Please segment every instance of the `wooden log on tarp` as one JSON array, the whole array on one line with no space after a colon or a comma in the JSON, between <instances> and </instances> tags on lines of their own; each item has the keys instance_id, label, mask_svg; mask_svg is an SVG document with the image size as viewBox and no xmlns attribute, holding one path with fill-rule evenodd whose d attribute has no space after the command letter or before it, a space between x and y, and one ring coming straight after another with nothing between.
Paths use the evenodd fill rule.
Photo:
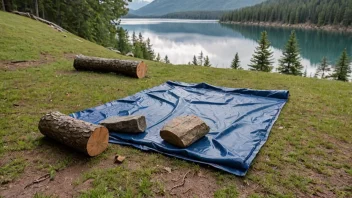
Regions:
<instances>
[{"instance_id":1,"label":"wooden log on tarp","mask_svg":"<svg viewBox=\"0 0 352 198\"><path fill-rule=\"evenodd\" d=\"M164 126L160 132L160 134L161 138L165 140L167 142L173 145L183 148L190 146L190 145L206 135L210 130L209 126L203 121L198 117L193 115L188 115L190 116L184 116L178 117L169 122Z\"/></svg>"},{"instance_id":2,"label":"wooden log on tarp","mask_svg":"<svg viewBox=\"0 0 352 198\"><path fill-rule=\"evenodd\" d=\"M122 60L116 59L112 59L93 57L86 56L82 55L77 55L74 61L74 68L77 70L89 71L106 72L112 72L122 74L133 77L140 78L144 78L147 72L147 65L142 61Z\"/></svg>"},{"instance_id":3,"label":"wooden log on tarp","mask_svg":"<svg viewBox=\"0 0 352 198\"><path fill-rule=\"evenodd\" d=\"M41 133L46 136L66 145L77 150L85 153L90 156L96 156L103 152L103 151L107 149L108 145L109 134L108 129L103 126L99 125L95 125L90 123L75 119L69 116L63 114L59 112L51 112L42 117L39 123L38 127Z\"/></svg>"},{"instance_id":4,"label":"wooden log on tarp","mask_svg":"<svg viewBox=\"0 0 352 198\"><path fill-rule=\"evenodd\" d=\"M105 120L101 121L100 124L106 127L109 131L125 133L140 133L145 132L146 128L146 121L145 116L142 116L139 115L135 116L124 116L120 117L118 116L114 116L110 117Z\"/></svg>"}]
</instances>

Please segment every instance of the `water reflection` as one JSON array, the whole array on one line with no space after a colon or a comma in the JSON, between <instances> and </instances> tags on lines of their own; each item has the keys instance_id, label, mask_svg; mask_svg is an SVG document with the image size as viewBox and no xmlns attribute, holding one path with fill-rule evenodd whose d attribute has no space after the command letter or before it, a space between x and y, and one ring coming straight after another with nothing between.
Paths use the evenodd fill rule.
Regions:
<instances>
[{"instance_id":1,"label":"water reflection","mask_svg":"<svg viewBox=\"0 0 352 198\"><path fill-rule=\"evenodd\" d=\"M201 51L210 58L212 65L216 67L228 68L236 52L238 52L241 60L241 65L247 70L253 52L257 44L256 41L262 31L266 30L273 47L275 63L276 66L283 51L281 51L289 37L291 29L285 28L281 28L220 24L215 21L211 21L160 19L124 19L120 25L131 32L142 32L143 35L150 38L156 52L161 54L162 57L168 55L172 63L177 64L186 64L192 60L193 56L199 54ZM331 63L335 63L344 48L347 48L352 55L352 34L347 34L341 33L310 30L301 30L297 29L296 31L301 50L302 64L307 67L308 75L314 74L316 66L320 61L323 56L327 56Z\"/></svg>"}]
</instances>

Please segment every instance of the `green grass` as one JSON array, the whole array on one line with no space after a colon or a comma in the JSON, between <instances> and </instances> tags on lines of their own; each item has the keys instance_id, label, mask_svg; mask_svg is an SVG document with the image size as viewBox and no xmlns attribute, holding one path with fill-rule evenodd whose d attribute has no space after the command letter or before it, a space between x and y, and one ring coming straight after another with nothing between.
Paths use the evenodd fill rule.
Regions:
<instances>
[{"instance_id":1,"label":"green grass","mask_svg":"<svg viewBox=\"0 0 352 198\"><path fill-rule=\"evenodd\" d=\"M75 72L72 66L72 60L64 57L68 54L82 54L96 56L129 59L88 41L78 42L75 36L68 33L60 33L45 25L27 18L0 12L0 61L17 60L37 60L45 56L50 57L53 61L44 65L8 70L0 67L0 157L11 155L17 159L1 164L0 173L1 179L9 182L20 177L25 166L48 171L54 176L57 168L62 169L76 164L65 152L44 140L36 127L40 118L47 111L58 110L67 114L109 102L161 84L168 80L181 81L192 83L203 82L220 86L259 89L289 89L291 94L290 99L272 130L269 140L260 152L246 177L240 178L223 172L153 153L145 153L129 147L112 146L102 157L87 160L93 169L86 172L76 181L79 184L90 178L94 180L91 189L80 195L84 197L128 197L169 196L164 181L155 182L151 180L160 173L155 168L155 164L168 166L179 170L208 171L210 176L216 179L217 186L212 189L215 197L235 197L247 192L250 197L306 197L318 194L331 194L337 197L351 197L351 187L352 101L352 85L348 83L257 72L241 71L180 65L176 66L147 61L149 68L148 77L140 80L118 75L87 72ZM116 153L128 156L125 166L96 170L95 166ZM36 162L23 162L18 151L35 152L40 156L57 155L55 162L44 160ZM130 159L138 161L139 165L134 171L127 168Z\"/></svg>"}]
</instances>

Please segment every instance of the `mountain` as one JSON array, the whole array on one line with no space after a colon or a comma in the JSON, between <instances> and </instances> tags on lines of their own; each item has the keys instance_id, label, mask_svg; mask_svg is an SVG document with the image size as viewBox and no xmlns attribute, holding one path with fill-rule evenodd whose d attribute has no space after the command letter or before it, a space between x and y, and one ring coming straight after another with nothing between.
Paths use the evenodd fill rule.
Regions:
<instances>
[{"instance_id":1,"label":"mountain","mask_svg":"<svg viewBox=\"0 0 352 198\"><path fill-rule=\"evenodd\" d=\"M155 0L147 5L137 10L133 14L144 16L159 16L171 13L187 11L212 11L231 10L238 9L244 7L251 6L262 2L266 0Z\"/></svg>"},{"instance_id":2,"label":"mountain","mask_svg":"<svg viewBox=\"0 0 352 198\"><path fill-rule=\"evenodd\" d=\"M151 2L153 1L151 0L131 0L133 1L128 3L128 9L129 7L131 12L132 10L132 12L145 6Z\"/></svg>"}]
</instances>

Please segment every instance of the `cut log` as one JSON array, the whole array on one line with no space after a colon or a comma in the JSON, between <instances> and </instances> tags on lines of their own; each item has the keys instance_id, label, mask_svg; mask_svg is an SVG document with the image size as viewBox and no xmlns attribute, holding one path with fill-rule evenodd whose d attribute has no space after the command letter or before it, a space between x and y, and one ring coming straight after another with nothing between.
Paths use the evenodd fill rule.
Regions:
<instances>
[{"instance_id":1,"label":"cut log","mask_svg":"<svg viewBox=\"0 0 352 198\"><path fill-rule=\"evenodd\" d=\"M27 12L25 12L13 11L12 13L23 16L36 20L51 26L58 30L58 31L65 32L69 32L58 25L52 22L46 20L34 15Z\"/></svg>"},{"instance_id":2,"label":"cut log","mask_svg":"<svg viewBox=\"0 0 352 198\"><path fill-rule=\"evenodd\" d=\"M123 117L113 116L114 117L109 117L109 118L99 123L109 129L109 131L125 133L141 133L145 131L146 129L146 120L144 116L127 116Z\"/></svg>"},{"instance_id":3,"label":"cut log","mask_svg":"<svg viewBox=\"0 0 352 198\"><path fill-rule=\"evenodd\" d=\"M38 127L41 133L46 136L77 150L85 153L90 156L94 156L98 155L104 151L108 147L108 143L109 135L108 129L103 126L99 125L95 125L90 123L75 119L69 116L63 114L59 112L51 112L42 117L39 123Z\"/></svg>"},{"instance_id":4,"label":"cut log","mask_svg":"<svg viewBox=\"0 0 352 198\"><path fill-rule=\"evenodd\" d=\"M140 78L144 78L146 74L147 70L147 65L142 61L121 60L117 59L110 59L94 57L90 57L81 55L77 55L74 61L74 68L77 70L90 71L107 72L111 72L118 73L133 77Z\"/></svg>"},{"instance_id":5,"label":"cut log","mask_svg":"<svg viewBox=\"0 0 352 198\"><path fill-rule=\"evenodd\" d=\"M174 119L165 125L160 132L160 134L161 138L165 140L167 142L173 145L183 148L190 146L190 145L206 135L210 130L209 126L203 121L198 117L193 115L188 115L190 116L184 116L178 117Z\"/></svg>"}]
</instances>

